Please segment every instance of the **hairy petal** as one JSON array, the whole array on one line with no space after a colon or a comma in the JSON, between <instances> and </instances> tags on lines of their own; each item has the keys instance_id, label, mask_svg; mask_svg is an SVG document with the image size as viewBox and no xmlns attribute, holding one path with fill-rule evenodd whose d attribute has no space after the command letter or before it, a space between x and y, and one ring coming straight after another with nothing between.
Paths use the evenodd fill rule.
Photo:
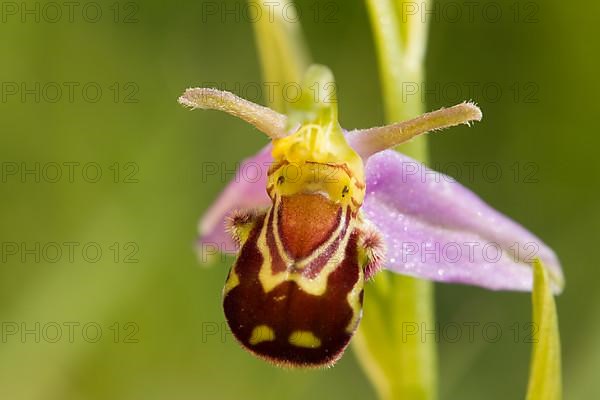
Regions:
<instances>
[{"instance_id":1,"label":"hairy petal","mask_svg":"<svg viewBox=\"0 0 600 400\"><path fill-rule=\"evenodd\" d=\"M225 222L226 217L233 211L238 209L261 208L269 205L270 201L266 191L268 166L272 163L271 151L273 147L269 144L255 155L244 160L237 171L235 177L226 187L202 217L199 223L199 246L207 246L212 247L217 246L220 251L227 253L233 253L237 251L237 246L232 239L231 235L226 231Z\"/></svg>"},{"instance_id":2,"label":"hairy petal","mask_svg":"<svg viewBox=\"0 0 600 400\"><path fill-rule=\"evenodd\" d=\"M212 88L188 88L183 95L179 97L178 102L183 105L192 109L217 110L225 112L241 119L254 126L272 139L276 139L286 137L287 133L285 127L287 123L287 117L277 112L239 97L230 92L220 90Z\"/></svg>"},{"instance_id":3,"label":"hairy petal","mask_svg":"<svg viewBox=\"0 0 600 400\"><path fill-rule=\"evenodd\" d=\"M424 114L410 120L400 122L385 126L353 131L348 135L348 139L355 150L358 153L365 159L376 153L387 149L391 149L414 138L429 132L443 129L461 124L469 125L473 121L480 121L482 118L482 112L475 104L468 102L464 102L448 108L444 108Z\"/></svg>"},{"instance_id":4,"label":"hairy petal","mask_svg":"<svg viewBox=\"0 0 600 400\"><path fill-rule=\"evenodd\" d=\"M415 160L394 151L385 151L370 157L366 165L367 193L363 209L367 217L383 234L387 249L386 268L395 272L442 282L470 284L496 290L532 290L533 272L531 264L535 258L540 258L547 267L554 292L560 292L564 283L560 263L553 251L536 236L489 206L473 193L448 176L434 172Z\"/></svg>"}]
</instances>

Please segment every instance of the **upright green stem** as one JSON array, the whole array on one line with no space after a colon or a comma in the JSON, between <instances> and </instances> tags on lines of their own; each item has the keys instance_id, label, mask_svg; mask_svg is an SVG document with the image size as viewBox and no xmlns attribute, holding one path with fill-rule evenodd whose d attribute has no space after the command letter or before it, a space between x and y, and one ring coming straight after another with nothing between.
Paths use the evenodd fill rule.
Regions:
<instances>
[{"instance_id":1,"label":"upright green stem","mask_svg":"<svg viewBox=\"0 0 600 400\"><path fill-rule=\"evenodd\" d=\"M299 84L309 64L310 56L302 34L300 23L289 21L297 21L295 8L292 0L281 0L277 2L272 2L261 0L249 0L254 6L259 5L263 17L253 24L257 46L260 56L264 82L274 86L274 96L266 99L267 106L281 112L287 112L287 105L282 94L282 86L289 83Z\"/></svg>"},{"instance_id":2,"label":"upright green stem","mask_svg":"<svg viewBox=\"0 0 600 400\"><path fill-rule=\"evenodd\" d=\"M365 369L382 399L435 399L437 382L435 348L432 341L421 341L421 330L433 328L433 289L431 283L387 273L381 273L367 288L364 318L354 343ZM406 4L389 0L367 0L377 46L387 121L392 122L407 120L421 114L424 110L419 93L423 76L423 58L426 40L426 26L421 22L418 14L407 12ZM265 81L282 83L298 82L308 63L308 53L297 24L293 26L282 19L269 20L265 18L254 26L261 59ZM427 154L425 138L419 138L401 147L402 152L425 162ZM285 113L284 101L279 95L268 104ZM289 6L290 0L278 3L277 7ZM407 334L416 328L418 334Z\"/></svg>"},{"instance_id":3,"label":"upright green stem","mask_svg":"<svg viewBox=\"0 0 600 400\"><path fill-rule=\"evenodd\" d=\"M427 38L427 24L422 22L420 12L406 15L408 5L401 1L387 0L366 0L377 50L379 73L382 86L385 114L387 122L397 122L416 117L425 111L421 96L424 77L424 60ZM423 162L427 162L427 146L425 138L421 138L405 145L401 148L402 152ZM415 5L421 9L428 6L428 0L417 3L407 3L411 5Z\"/></svg>"},{"instance_id":4,"label":"upright green stem","mask_svg":"<svg viewBox=\"0 0 600 400\"><path fill-rule=\"evenodd\" d=\"M437 363L435 343L431 335L426 335L426 331L434 329L433 283L382 271L366 289L365 300L365 313L354 342L358 356L367 374L373 383L381 399L416 399L431 400L437 398ZM408 14L405 2L388 0L366 0L377 48L387 122L391 123L416 117L424 112L424 106L421 100L421 91L424 73L423 62L426 45L426 24L421 22L420 13ZM398 150L425 163L428 157L425 137L420 137L407 144L402 145ZM425 8L426 3L413 3Z\"/></svg>"}]
</instances>

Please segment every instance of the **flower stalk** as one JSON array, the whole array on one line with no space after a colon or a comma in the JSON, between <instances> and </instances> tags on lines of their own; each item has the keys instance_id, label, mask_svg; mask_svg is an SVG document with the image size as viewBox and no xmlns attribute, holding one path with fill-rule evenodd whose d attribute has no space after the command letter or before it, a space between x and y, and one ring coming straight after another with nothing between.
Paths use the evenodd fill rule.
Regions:
<instances>
[{"instance_id":1,"label":"flower stalk","mask_svg":"<svg viewBox=\"0 0 600 400\"><path fill-rule=\"evenodd\" d=\"M434 327L434 295L432 282L384 272L374 278L374 282L365 288L369 312L364 315L362 323L353 342L360 361L381 399L413 399L432 400L437 398L437 364L436 347L434 341L422 341L419 335L404 335L408 327ZM390 123L414 118L423 113L424 108L419 95L407 96L404 92L406 82L422 83L424 72L423 62L426 48L427 26L417 15L407 15L404 2L389 0L366 0L378 56L384 102L386 121ZM422 162L428 162L426 137L420 137L398 147L402 152Z\"/></svg>"},{"instance_id":2,"label":"flower stalk","mask_svg":"<svg viewBox=\"0 0 600 400\"><path fill-rule=\"evenodd\" d=\"M309 52L303 38L301 27L300 23L292 23L283 18L284 14L290 20L297 21L297 13L292 0L281 0L276 2L249 0L252 6L258 6L263 17L258 19L253 25L255 34L255 40L260 58L264 81L270 83L278 83L282 85L301 82L305 72L310 63ZM288 105L280 93L276 93L273 98L265 99L270 103L266 105L278 111L286 113Z\"/></svg>"}]
</instances>

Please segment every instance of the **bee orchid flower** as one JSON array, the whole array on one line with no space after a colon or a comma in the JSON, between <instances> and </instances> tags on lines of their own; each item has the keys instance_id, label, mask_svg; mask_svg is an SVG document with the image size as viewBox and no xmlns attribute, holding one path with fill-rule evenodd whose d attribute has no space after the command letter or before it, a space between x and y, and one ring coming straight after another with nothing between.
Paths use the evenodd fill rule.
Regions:
<instances>
[{"instance_id":1,"label":"bee orchid flower","mask_svg":"<svg viewBox=\"0 0 600 400\"><path fill-rule=\"evenodd\" d=\"M495 290L532 291L534 260L540 259L546 268L554 292L559 292L563 285L562 271L555 253L536 236L491 207L461 184L392 149L398 145L426 132L481 120L479 107L467 102L426 114L414 119L386 126L347 132L339 126L332 73L324 66L312 66L307 72L302 87L307 93L284 115L226 92L208 88L189 88L179 99L180 103L193 109L215 109L231 114L247 122L272 139L269 145L241 163L238 173L200 220L199 245L213 244L226 251L237 253L237 258L227 277L224 290L224 312L232 333L242 346L257 356L282 366L318 367L332 365L343 353L361 319L364 283L382 268L398 273L440 282L468 284ZM249 166L262 171L258 179L243 179L243 173ZM312 89L316 83L321 90L318 97Z\"/></svg>"}]
</instances>

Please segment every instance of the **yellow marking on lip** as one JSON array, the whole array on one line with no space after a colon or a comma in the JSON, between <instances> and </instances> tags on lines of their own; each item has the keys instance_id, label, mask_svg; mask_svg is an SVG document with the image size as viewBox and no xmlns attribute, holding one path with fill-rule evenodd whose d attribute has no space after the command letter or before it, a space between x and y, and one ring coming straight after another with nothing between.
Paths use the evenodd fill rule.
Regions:
<instances>
[{"instance_id":1,"label":"yellow marking on lip","mask_svg":"<svg viewBox=\"0 0 600 400\"><path fill-rule=\"evenodd\" d=\"M273 330L269 326L265 325L259 325L253 329L249 342L252 345L256 345L263 342L275 340L275 334Z\"/></svg>"},{"instance_id":2,"label":"yellow marking on lip","mask_svg":"<svg viewBox=\"0 0 600 400\"><path fill-rule=\"evenodd\" d=\"M235 265L231 270L228 278L225 284L223 291L224 295L226 295L240 283L239 278L239 277L235 271Z\"/></svg>"},{"instance_id":3,"label":"yellow marking on lip","mask_svg":"<svg viewBox=\"0 0 600 400\"><path fill-rule=\"evenodd\" d=\"M302 269L321 254L336 238L341 232L346 216L346 210L344 210L341 216L340 224L332 236L310 256L295 263L295 271L290 270L289 268L285 271L273 274L272 267L272 259L266 241L267 229L269 224L265 223L257 241L257 247L263 257L263 262L259 271L259 280L265 293L268 293L280 284L286 281L293 281L297 283L304 292L316 296L321 296L326 292L328 277L343 261L345 257L346 247L350 237L355 227L355 221L351 219L345 235L341 239L336 252L332 254L319 274L315 277L310 279L302 275ZM292 263L289 257L285 255L277 227L277 210L275 209L273 215L274 236L277 250L288 266ZM271 207L277 208L280 200L277 198Z\"/></svg>"},{"instance_id":4,"label":"yellow marking on lip","mask_svg":"<svg viewBox=\"0 0 600 400\"><path fill-rule=\"evenodd\" d=\"M310 331L294 331L289 338L289 343L297 347L308 348L317 348L321 346L321 340L317 337Z\"/></svg>"},{"instance_id":5,"label":"yellow marking on lip","mask_svg":"<svg viewBox=\"0 0 600 400\"><path fill-rule=\"evenodd\" d=\"M284 249L284 247L280 237L278 226L279 226L279 210L281 206L281 199L278 195L273 204L273 211L272 220L269 221L273 228L273 235L277 252L287 267L292 264L292 260Z\"/></svg>"},{"instance_id":6,"label":"yellow marking on lip","mask_svg":"<svg viewBox=\"0 0 600 400\"><path fill-rule=\"evenodd\" d=\"M346 333L352 334L356 330L361 319L363 310L360 301L360 293L362 292L364 285L364 276L363 267L359 262L359 278L347 296L346 299L352 310L352 317L349 323L346 328Z\"/></svg>"}]
</instances>

